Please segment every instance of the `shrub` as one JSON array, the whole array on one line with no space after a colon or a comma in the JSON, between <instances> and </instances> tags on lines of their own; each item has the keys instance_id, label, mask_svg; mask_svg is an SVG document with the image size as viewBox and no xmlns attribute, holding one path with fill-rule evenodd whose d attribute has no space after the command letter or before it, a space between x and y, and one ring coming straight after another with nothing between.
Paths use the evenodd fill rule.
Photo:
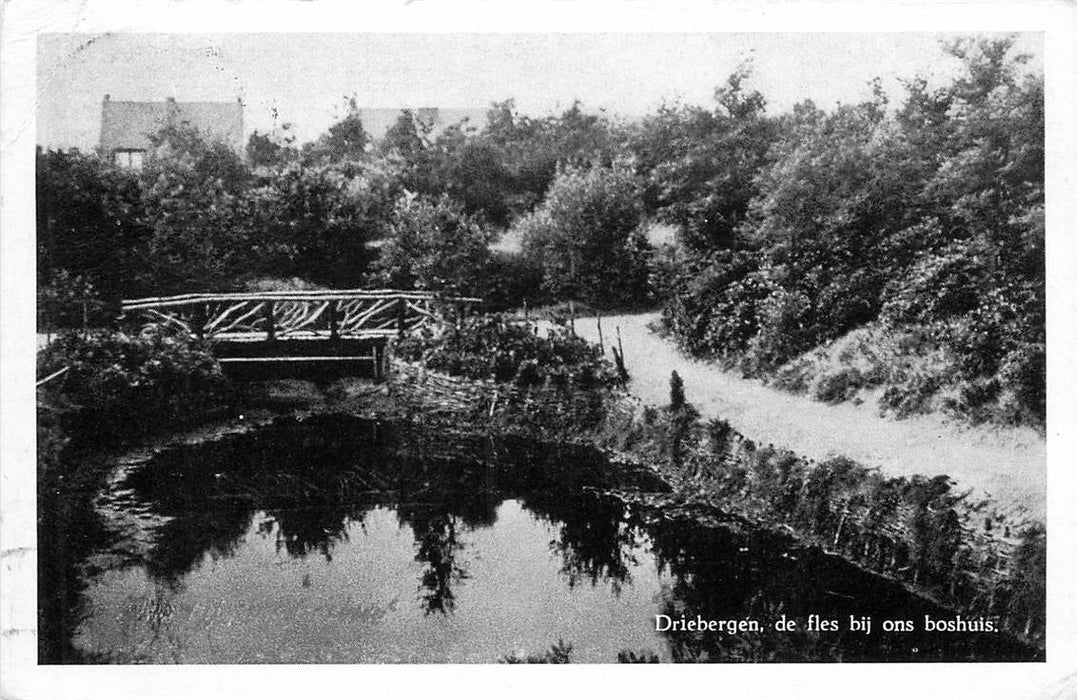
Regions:
<instances>
[{"instance_id":1,"label":"shrub","mask_svg":"<svg viewBox=\"0 0 1077 700\"><path fill-rule=\"evenodd\" d=\"M904 386L890 386L879 399L879 406L882 411L893 411L897 417L902 418L918 413L924 413L929 410L931 401L943 386L944 382L942 377L929 374L915 373Z\"/></svg>"},{"instance_id":2,"label":"shrub","mask_svg":"<svg viewBox=\"0 0 1077 700\"><path fill-rule=\"evenodd\" d=\"M378 282L395 288L418 289L465 295L481 293L481 281L490 256L489 246L492 236L476 219L466 214L462 206L447 196L435 198L406 195L398 200L392 214L389 234L375 267Z\"/></svg>"},{"instance_id":3,"label":"shrub","mask_svg":"<svg viewBox=\"0 0 1077 700\"><path fill-rule=\"evenodd\" d=\"M669 299L663 312L663 325L691 352L704 355L724 355L743 352L759 329L760 304L770 294L771 289L759 271L760 257L752 251L717 251L701 266L685 265L684 279Z\"/></svg>"},{"instance_id":4,"label":"shrub","mask_svg":"<svg viewBox=\"0 0 1077 700\"><path fill-rule=\"evenodd\" d=\"M999 373L999 382L1008 389L1008 397L1001 409L1012 422L1042 424L1046 421L1046 354L1044 345L1037 343L1024 343L1007 354L1003 359Z\"/></svg>"},{"instance_id":5,"label":"shrub","mask_svg":"<svg viewBox=\"0 0 1077 700\"><path fill-rule=\"evenodd\" d=\"M750 342L741 363L741 368L747 376L756 376L770 372L813 345L807 334L804 318L810 311L811 302L807 296L798 292L788 292L779 288L760 304L760 329Z\"/></svg>"},{"instance_id":6,"label":"shrub","mask_svg":"<svg viewBox=\"0 0 1077 700\"><path fill-rule=\"evenodd\" d=\"M41 391L60 429L76 445L98 444L162 428L188 417L219 406L227 400L229 387L217 362L200 342L151 330L137 336L99 332L84 336L69 334L60 337L45 350L39 360L39 374L46 375L67 367L67 373Z\"/></svg>"},{"instance_id":7,"label":"shrub","mask_svg":"<svg viewBox=\"0 0 1077 700\"><path fill-rule=\"evenodd\" d=\"M531 260L521 255L499 251L493 251L483 271L478 292L482 296L485 307L492 311L501 311L521 307L525 302L533 306L543 303L546 298L541 286L542 282L542 270Z\"/></svg>"},{"instance_id":8,"label":"shrub","mask_svg":"<svg viewBox=\"0 0 1077 700\"><path fill-rule=\"evenodd\" d=\"M405 359L421 362L432 369L463 377L513 383L519 386L540 386L547 383L588 388L615 385L619 378L613 366L603 358L598 347L571 334L566 328L555 328L544 338L536 334L530 326L507 321L498 314L466 319L437 336L431 331L401 341L397 349Z\"/></svg>"},{"instance_id":9,"label":"shrub","mask_svg":"<svg viewBox=\"0 0 1077 700\"><path fill-rule=\"evenodd\" d=\"M934 321L964 315L976 308L986 272L982 261L984 257L966 242L960 242L952 245L937 255L929 255L913 265L903 277L894 281L889 287L886 301L881 312L883 319L890 323Z\"/></svg>"},{"instance_id":10,"label":"shrub","mask_svg":"<svg viewBox=\"0 0 1077 700\"><path fill-rule=\"evenodd\" d=\"M105 325L115 317L118 309L102 301L93 282L85 275L72 273L62 269L57 271L49 282L38 288L38 327L39 331L61 328L84 328Z\"/></svg>"},{"instance_id":11,"label":"shrub","mask_svg":"<svg viewBox=\"0 0 1077 700\"><path fill-rule=\"evenodd\" d=\"M602 308L638 306L650 299L649 279L650 247L642 231L643 218L639 200L638 182L628 169L620 167L589 169L568 168L559 173L542 204L519 222L525 253L543 268L543 288L556 298L579 301Z\"/></svg>"},{"instance_id":12,"label":"shrub","mask_svg":"<svg viewBox=\"0 0 1077 700\"><path fill-rule=\"evenodd\" d=\"M859 370L855 368L845 368L835 374L827 375L820 379L815 388L815 398L820 401L833 404L839 403L850 399L865 384L864 378Z\"/></svg>"}]
</instances>

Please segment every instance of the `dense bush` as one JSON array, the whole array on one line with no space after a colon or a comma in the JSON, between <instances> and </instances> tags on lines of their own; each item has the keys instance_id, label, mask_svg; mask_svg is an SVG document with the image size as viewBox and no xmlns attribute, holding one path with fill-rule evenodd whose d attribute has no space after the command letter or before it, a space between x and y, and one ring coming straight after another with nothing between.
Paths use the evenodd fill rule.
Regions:
<instances>
[{"instance_id":1,"label":"dense bush","mask_svg":"<svg viewBox=\"0 0 1077 700\"><path fill-rule=\"evenodd\" d=\"M38 391L53 415L46 424L55 425L74 445L101 444L168 427L223 405L229 394L229 387L215 359L197 341L167 335L157 330L135 336L118 333L96 332L85 336L74 334L63 335L47 347L39 357L38 375L45 376L66 368L66 373Z\"/></svg>"},{"instance_id":2,"label":"dense bush","mask_svg":"<svg viewBox=\"0 0 1077 700\"><path fill-rule=\"evenodd\" d=\"M481 294L485 268L490 256L489 245L492 234L466 213L460 205L445 195L437 199L406 195L398 201L392 213L388 236L375 266L375 279L382 284L394 288L427 290L459 295Z\"/></svg>"},{"instance_id":3,"label":"dense bush","mask_svg":"<svg viewBox=\"0 0 1077 700\"><path fill-rule=\"evenodd\" d=\"M804 369L787 371L822 346L860 328L879 326L897 337L921 328L946 350L946 367L924 367L921 380L907 382L893 376L882 404L900 413L943 406L969 418L1044 424L1044 365L1043 152L1044 136L1042 75L1025 72L1008 39L953 42L948 49L965 67L949 84L931 90L920 78L906 82L905 100L893 109L877 83L871 100L826 111L806 102L763 128L760 104L752 102L756 131L736 137L735 127L697 114L695 125L718 144L735 137L746 155L766 133L772 136L767 157L736 161L755 168L750 182L728 177L722 187L739 181L738 196L726 193L726 201L747 201L743 218L731 233L696 237L696 259L673 284L663 317L667 328L691 353L738 360L745 374L767 377L782 375L781 383L805 390ZM848 366L821 377L814 393L828 401L854 397L860 381ZM692 207L676 209L686 231L705 229L709 222L693 221ZM674 129L672 115L664 115L663 129ZM865 382L873 385L885 372Z\"/></svg>"},{"instance_id":4,"label":"dense bush","mask_svg":"<svg viewBox=\"0 0 1077 700\"><path fill-rule=\"evenodd\" d=\"M776 122L765 115L765 99L760 93L745 87L751 71L741 68L715 91L713 109L678 104L664 105L631 130L628 146L634 157L634 166L644 185L642 194L647 213L678 226L688 247L702 253L733 246L736 232L747 214L753 178L766 160L769 147L778 135Z\"/></svg>"},{"instance_id":5,"label":"dense bush","mask_svg":"<svg viewBox=\"0 0 1077 700\"><path fill-rule=\"evenodd\" d=\"M529 325L509 322L497 314L463 320L455 327L437 335L428 330L421 335L403 340L397 348L403 358L424 363L429 368L457 376L511 383L524 387L550 384L589 389L618 383L617 371L603 358L598 347L579 338L563 328L553 328L543 338Z\"/></svg>"},{"instance_id":6,"label":"dense bush","mask_svg":"<svg viewBox=\"0 0 1077 700\"><path fill-rule=\"evenodd\" d=\"M56 330L62 328L85 328L106 325L115 318L119 311L118 305L105 303L101 298L90 278L85 274L72 275L67 269L59 269L50 280L42 280L37 291L37 325L39 332Z\"/></svg>"},{"instance_id":7,"label":"dense bush","mask_svg":"<svg viewBox=\"0 0 1077 700\"><path fill-rule=\"evenodd\" d=\"M520 307L525 304L535 308L549 299L542 289L542 271L531 259L519 254L500 251L492 251L481 274L480 285L478 291L487 310L498 312Z\"/></svg>"},{"instance_id":8,"label":"dense bush","mask_svg":"<svg viewBox=\"0 0 1077 700\"><path fill-rule=\"evenodd\" d=\"M524 252L543 269L543 288L554 298L577 301L600 308L640 305L650 297L648 286L650 248L642 231L643 220L637 179L624 167L596 168L587 169L567 168L559 173L542 203L529 215L517 224L523 235Z\"/></svg>"},{"instance_id":9,"label":"dense bush","mask_svg":"<svg viewBox=\"0 0 1077 700\"><path fill-rule=\"evenodd\" d=\"M138 274L141 270L140 252L148 241L151 231L145 224L139 179L136 174L116 169L95 156L73 151L38 151L36 163L37 276L39 287L39 317L41 326L82 327L82 299L93 298L111 302L139 291Z\"/></svg>"}]
</instances>

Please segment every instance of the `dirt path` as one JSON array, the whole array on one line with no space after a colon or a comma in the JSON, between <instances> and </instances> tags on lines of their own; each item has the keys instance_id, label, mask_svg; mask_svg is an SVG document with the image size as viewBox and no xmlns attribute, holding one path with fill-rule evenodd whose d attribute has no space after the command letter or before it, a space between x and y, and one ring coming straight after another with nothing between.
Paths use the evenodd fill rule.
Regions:
<instances>
[{"instance_id":1,"label":"dirt path","mask_svg":"<svg viewBox=\"0 0 1077 700\"><path fill-rule=\"evenodd\" d=\"M620 325L626 365L631 375L630 391L647 403L668 404L670 372L676 370L684 380L687 399L707 417L722 417L742 434L761 444L771 443L817 460L841 454L895 476L948 474L960 487L991 497L1001 506L1025 508L1030 516L1044 522L1046 507L1046 441L1032 429L1006 429L959 426L932 415L901 420L880 417L873 403L829 405L770 388L755 380L748 380L683 355L672 344L650 332L647 325L659 318L657 313L604 317L602 323L607 352ZM591 341L598 342L597 322L590 318L575 321L577 333Z\"/></svg>"}]
</instances>

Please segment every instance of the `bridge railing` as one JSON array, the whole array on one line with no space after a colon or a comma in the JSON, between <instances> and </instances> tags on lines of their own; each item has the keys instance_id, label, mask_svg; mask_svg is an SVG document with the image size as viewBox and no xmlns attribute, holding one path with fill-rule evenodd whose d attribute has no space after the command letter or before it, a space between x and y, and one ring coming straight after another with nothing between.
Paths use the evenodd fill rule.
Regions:
<instances>
[{"instance_id":1,"label":"bridge railing","mask_svg":"<svg viewBox=\"0 0 1077 700\"><path fill-rule=\"evenodd\" d=\"M482 303L481 299L466 297L448 297L426 292L391 290L312 290L302 291L202 294L192 294L124 300L121 304L125 323L157 324L173 330L212 340L251 341L294 339L378 338L410 333L436 318L438 308L448 305L463 309Z\"/></svg>"}]
</instances>

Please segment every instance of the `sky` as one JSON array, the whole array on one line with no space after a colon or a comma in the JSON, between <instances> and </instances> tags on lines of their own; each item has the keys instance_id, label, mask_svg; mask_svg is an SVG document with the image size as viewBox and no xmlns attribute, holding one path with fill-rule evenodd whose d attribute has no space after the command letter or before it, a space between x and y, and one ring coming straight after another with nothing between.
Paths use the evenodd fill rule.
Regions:
<instances>
[{"instance_id":1,"label":"sky","mask_svg":"<svg viewBox=\"0 0 1077 700\"><path fill-rule=\"evenodd\" d=\"M710 105L714 91L739 65L749 60L754 72L749 85L764 93L771 113L784 111L806 98L826 107L867 98L871 79L880 77L889 94L900 97L900 79L920 75L939 83L956 71L957 63L942 50L940 42L957 35L919 33L563 34L110 34L43 34L38 37L37 96L37 143L50 148L93 148L99 139L101 103L106 93L114 100L244 101L244 131L267 131L284 122L292 123L300 142L313 140L344 113L346 97L354 95L360 107L401 107L486 108L493 102L514 98L520 111L537 117L559 112L580 98L585 109L632 119L652 111L665 100ZM1032 56L1031 68L1042 70L1043 42L1041 33L1017 35L1017 49Z\"/></svg>"}]
</instances>

